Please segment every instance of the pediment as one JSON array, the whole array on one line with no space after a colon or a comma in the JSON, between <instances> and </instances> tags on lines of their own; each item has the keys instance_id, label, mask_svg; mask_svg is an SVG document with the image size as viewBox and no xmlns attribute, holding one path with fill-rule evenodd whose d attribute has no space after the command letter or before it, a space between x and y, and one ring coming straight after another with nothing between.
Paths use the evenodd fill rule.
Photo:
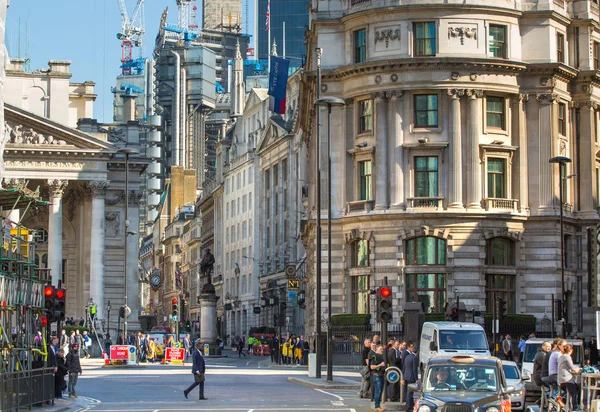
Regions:
<instances>
[{"instance_id":1,"label":"pediment","mask_svg":"<svg viewBox=\"0 0 600 412\"><path fill-rule=\"evenodd\" d=\"M259 104L268 99L268 89L258 88L253 88L249 93L245 104L245 108L249 109Z\"/></svg>"},{"instance_id":2,"label":"pediment","mask_svg":"<svg viewBox=\"0 0 600 412\"><path fill-rule=\"evenodd\" d=\"M75 152L112 155L118 150L114 145L88 134L7 104L5 104L5 130L8 135L8 140L5 149L7 154L23 150L39 152L50 152L71 153Z\"/></svg>"},{"instance_id":3,"label":"pediment","mask_svg":"<svg viewBox=\"0 0 600 412\"><path fill-rule=\"evenodd\" d=\"M267 126L257 146L256 151L259 153L278 141L283 138L291 134L273 117L267 122Z\"/></svg>"}]
</instances>

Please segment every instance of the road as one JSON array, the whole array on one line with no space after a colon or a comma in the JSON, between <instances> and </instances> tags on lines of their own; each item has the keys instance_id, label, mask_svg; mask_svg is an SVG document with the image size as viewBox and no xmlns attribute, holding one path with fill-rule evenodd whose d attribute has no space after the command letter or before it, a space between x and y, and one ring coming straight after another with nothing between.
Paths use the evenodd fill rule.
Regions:
<instances>
[{"instance_id":1,"label":"road","mask_svg":"<svg viewBox=\"0 0 600 412\"><path fill-rule=\"evenodd\" d=\"M206 360L207 366L205 393L208 400L199 401L197 388L188 395L189 399L184 399L183 390L193 382L190 363L184 366L176 365L145 364L139 368L104 368L101 360L82 359L83 373L77 385L78 400L58 400L55 407L49 409L59 411L121 411L152 412L193 410L198 411L250 411L254 412L271 411L321 411L362 412L371 410L368 400L357 398L357 389L312 388L288 381L288 377L307 377L307 368L286 368L265 366L263 357L250 357L240 359L236 358L211 358ZM357 371L335 371L334 382L359 383L360 377Z\"/></svg>"}]
</instances>

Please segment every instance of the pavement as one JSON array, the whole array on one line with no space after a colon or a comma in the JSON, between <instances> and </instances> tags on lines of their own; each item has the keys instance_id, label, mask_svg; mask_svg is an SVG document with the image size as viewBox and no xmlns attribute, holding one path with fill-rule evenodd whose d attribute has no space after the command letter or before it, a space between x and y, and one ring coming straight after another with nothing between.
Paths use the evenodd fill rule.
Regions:
<instances>
[{"instance_id":1,"label":"pavement","mask_svg":"<svg viewBox=\"0 0 600 412\"><path fill-rule=\"evenodd\" d=\"M360 383L358 383L354 380L346 378L339 376L333 376L331 381L328 381L325 376L322 375L321 378L311 378L307 376L296 376L286 378L290 382L309 387L315 389L351 389L360 390Z\"/></svg>"}]
</instances>

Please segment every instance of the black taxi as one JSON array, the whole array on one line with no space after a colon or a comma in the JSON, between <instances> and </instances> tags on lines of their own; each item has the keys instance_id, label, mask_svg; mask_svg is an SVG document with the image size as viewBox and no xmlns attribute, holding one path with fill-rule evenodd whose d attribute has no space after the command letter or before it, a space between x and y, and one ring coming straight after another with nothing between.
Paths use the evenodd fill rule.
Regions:
<instances>
[{"instance_id":1,"label":"black taxi","mask_svg":"<svg viewBox=\"0 0 600 412\"><path fill-rule=\"evenodd\" d=\"M409 389L419 394L419 399L415 401L414 412L511 412L510 394L515 390L513 387L507 386L501 361L497 357L485 356L455 355L457 356L438 356L430 359L425 368L421 381L416 384L409 385Z\"/></svg>"}]
</instances>

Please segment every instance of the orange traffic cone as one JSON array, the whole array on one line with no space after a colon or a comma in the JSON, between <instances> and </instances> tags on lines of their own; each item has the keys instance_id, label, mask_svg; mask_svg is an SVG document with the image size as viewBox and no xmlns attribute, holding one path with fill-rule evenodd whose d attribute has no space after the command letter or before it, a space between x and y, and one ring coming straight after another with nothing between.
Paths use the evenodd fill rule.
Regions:
<instances>
[{"instance_id":1,"label":"orange traffic cone","mask_svg":"<svg viewBox=\"0 0 600 412\"><path fill-rule=\"evenodd\" d=\"M163 357L161 361L161 365L162 363L164 366L165 362L165 358Z\"/></svg>"},{"instance_id":2,"label":"orange traffic cone","mask_svg":"<svg viewBox=\"0 0 600 412\"><path fill-rule=\"evenodd\" d=\"M106 365L110 365L110 363L107 352L106 351L106 350L103 351L104 363Z\"/></svg>"}]
</instances>

